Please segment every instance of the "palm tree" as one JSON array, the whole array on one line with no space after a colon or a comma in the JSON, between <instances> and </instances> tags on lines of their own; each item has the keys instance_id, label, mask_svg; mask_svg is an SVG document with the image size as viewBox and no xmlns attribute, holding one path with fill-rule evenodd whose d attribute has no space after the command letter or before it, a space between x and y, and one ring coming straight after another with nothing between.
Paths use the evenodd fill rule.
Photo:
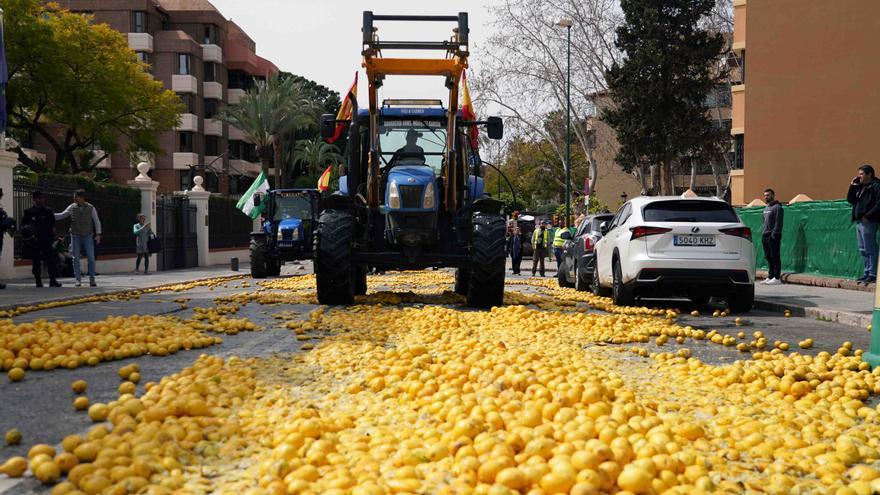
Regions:
<instances>
[{"instance_id":1,"label":"palm tree","mask_svg":"<svg viewBox=\"0 0 880 495\"><path fill-rule=\"evenodd\" d=\"M297 142L294 152L294 159L295 163L303 164L306 170L310 173L318 174L327 164L339 163L344 159L338 148L334 145L327 143L320 138L315 138L312 140L308 140Z\"/></svg>"},{"instance_id":2,"label":"palm tree","mask_svg":"<svg viewBox=\"0 0 880 495\"><path fill-rule=\"evenodd\" d=\"M281 170L280 148L282 136L297 130L315 126L320 110L319 105L304 88L302 83L298 83L292 78L281 78L276 74L265 81L258 81L237 104L224 106L218 116L220 120L241 130L248 142L254 144L261 161L262 169L267 175L271 159L275 156L275 187L284 187L280 184Z\"/></svg>"}]
</instances>

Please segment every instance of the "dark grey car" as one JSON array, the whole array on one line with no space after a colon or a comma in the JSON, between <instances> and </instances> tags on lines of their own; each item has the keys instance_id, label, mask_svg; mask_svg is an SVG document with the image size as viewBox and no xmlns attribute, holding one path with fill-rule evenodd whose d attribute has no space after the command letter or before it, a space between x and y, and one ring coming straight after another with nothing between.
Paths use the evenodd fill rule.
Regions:
<instances>
[{"instance_id":1,"label":"dark grey car","mask_svg":"<svg viewBox=\"0 0 880 495\"><path fill-rule=\"evenodd\" d=\"M559 285L563 287L574 287L580 291L589 290L595 259L594 247L596 243L602 236L600 227L603 222L609 221L615 216L611 214L597 214L588 216L578 227L573 238L565 242L563 249L562 264L557 273Z\"/></svg>"}]
</instances>

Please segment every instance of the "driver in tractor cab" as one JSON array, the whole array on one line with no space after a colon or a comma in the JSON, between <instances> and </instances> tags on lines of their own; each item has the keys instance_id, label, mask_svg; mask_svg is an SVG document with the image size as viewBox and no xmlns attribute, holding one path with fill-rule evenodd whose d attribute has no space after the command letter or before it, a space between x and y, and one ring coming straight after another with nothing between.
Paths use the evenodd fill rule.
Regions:
<instances>
[{"instance_id":1,"label":"driver in tractor cab","mask_svg":"<svg viewBox=\"0 0 880 495\"><path fill-rule=\"evenodd\" d=\"M406 144L402 147L398 149L392 157L388 167L389 170L399 164L400 160L406 160L419 161L421 165L425 164L425 157L423 148L416 143L421 136L421 133L413 129L409 129L406 134Z\"/></svg>"}]
</instances>

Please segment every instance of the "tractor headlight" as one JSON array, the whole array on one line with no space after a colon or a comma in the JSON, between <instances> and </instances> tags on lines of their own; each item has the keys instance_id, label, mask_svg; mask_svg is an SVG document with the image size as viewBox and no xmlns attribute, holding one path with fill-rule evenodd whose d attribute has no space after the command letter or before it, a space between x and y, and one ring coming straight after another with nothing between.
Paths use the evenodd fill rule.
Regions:
<instances>
[{"instance_id":1,"label":"tractor headlight","mask_svg":"<svg viewBox=\"0 0 880 495\"><path fill-rule=\"evenodd\" d=\"M276 239L279 241L281 241L283 236L282 231L283 230L279 228L277 232Z\"/></svg>"},{"instance_id":2,"label":"tractor headlight","mask_svg":"<svg viewBox=\"0 0 880 495\"><path fill-rule=\"evenodd\" d=\"M423 204L423 209L430 209L434 208L435 204L435 191L433 182L429 182L426 186L424 191Z\"/></svg>"},{"instance_id":3,"label":"tractor headlight","mask_svg":"<svg viewBox=\"0 0 880 495\"><path fill-rule=\"evenodd\" d=\"M300 236L300 229L298 228L294 228L292 231L292 240L294 241L298 241Z\"/></svg>"},{"instance_id":4,"label":"tractor headlight","mask_svg":"<svg viewBox=\"0 0 880 495\"><path fill-rule=\"evenodd\" d=\"M388 206L392 209L400 209L401 205L400 197L397 183L393 181L389 183Z\"/></svg>"}]
</instances>

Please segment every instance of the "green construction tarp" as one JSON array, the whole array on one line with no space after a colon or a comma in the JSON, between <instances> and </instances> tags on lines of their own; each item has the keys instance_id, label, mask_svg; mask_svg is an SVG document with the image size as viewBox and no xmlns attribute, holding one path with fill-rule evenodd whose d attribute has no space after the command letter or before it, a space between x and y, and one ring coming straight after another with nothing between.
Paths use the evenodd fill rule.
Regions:
<instances>
[{"instance_id":1,"label":"green construction tarp","mask_svg":"<svg viewBox=\"0 0 880 495\"><path fill-rule=\"evenodd\" d=\"M813 201L784 206L784 221L781 248L782 272L801 273L833 277L857 278L863 275L863 262L858 250L855 225L851 220L851 205L844 200L835 201ZM761 238L763 223L763 207L739 208L739 214L743 221L752 231L757 265L758 269L767 269Z\"/></svg>"}]
</instances>

